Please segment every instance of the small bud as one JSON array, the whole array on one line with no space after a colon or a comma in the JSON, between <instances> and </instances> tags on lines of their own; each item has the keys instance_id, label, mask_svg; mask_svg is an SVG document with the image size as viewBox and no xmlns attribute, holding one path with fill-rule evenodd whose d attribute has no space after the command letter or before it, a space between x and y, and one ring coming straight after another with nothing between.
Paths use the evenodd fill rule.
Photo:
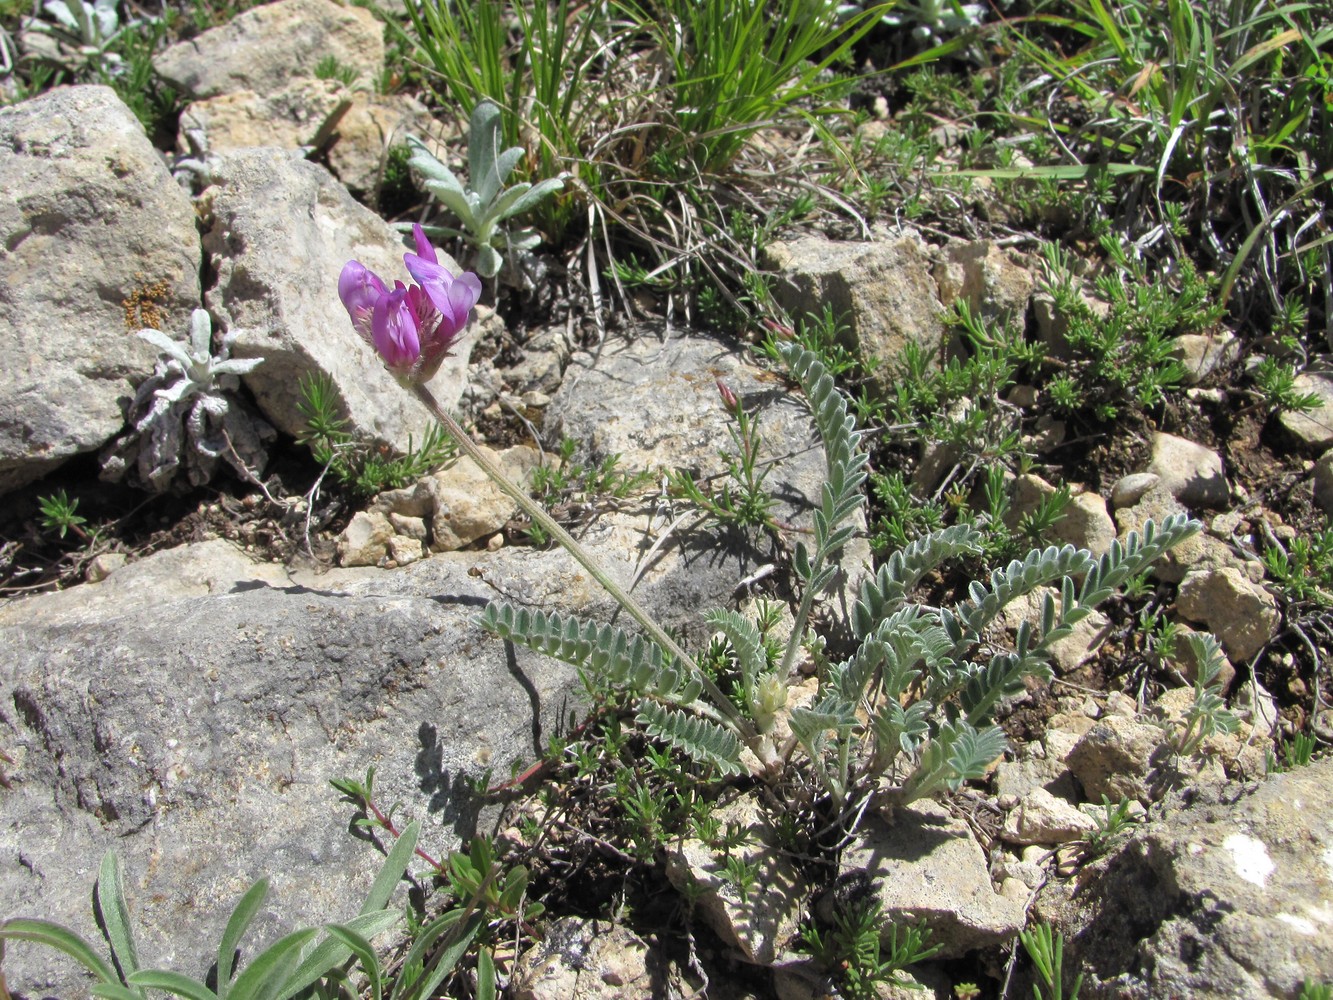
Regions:
<instances>
[{"instance_id":1,"label":"small bud","mask_svg":"<svg viewBox=\"0 0 1333 1000\"><path fill-rule=\"evenodd\" d=\"M752 698L752 712L761 732L766 732L772 727L775 715L787 704L787 686L773 673L769 673L757 680Z\"/></svg>"},{"instance_id":2,"label":"small bud","mask_svg":"<svg viewBox=\"0 0 1333 1000\"><path fill-rule=\"evenodd\" d=\"M790 327L767 318L763 320L765 326L777 339L785 341L793 340L795 337L795 331Z\"/></svg>"},{"instance_id":3,"label":"small bud","mask_svg":"<svg viewBox=\"0 0 1333 1000\"><path fill-rule=\"evenodd\" d=\"M726 383L719 379L716 382L718 390L725 407L729 410L734 411L739 408L740 404L739 399Z\"/></svg>"}]
</instances>

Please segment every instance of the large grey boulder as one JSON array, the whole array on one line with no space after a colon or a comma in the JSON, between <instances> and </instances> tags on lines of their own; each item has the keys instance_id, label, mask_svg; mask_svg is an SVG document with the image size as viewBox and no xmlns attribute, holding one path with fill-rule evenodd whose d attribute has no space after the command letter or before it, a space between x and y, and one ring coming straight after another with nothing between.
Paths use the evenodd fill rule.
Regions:
<instances>
[{"instance_id":1,"label":"large grey boulder","mask_svg":"<svg viewBox=\"0 0 1333 1000\"><path fill-rule=\"evenodd\" d=\"M121 430L136 384L152 372L157 350L130 334L148 320L125 303L143 302L168 332L188 329L189 312L199 304L200 247L191 200L176 184L136 118L109 87L83 86L56 89L38 97L0 110L0 309L0 348L6 360L0 368L0 494L41 477L75 454L96 450Z\"/></svg>"},{"instance_id":2,"label":"large grey boulder","mask_svg":"<svg viewBox=\"0 0 1333 1000\"><path fill-rule=\"evenodd\" d=\"M1072 886L1049 886L1037 904L1038 915L1063 932L1065 969L1080 968L1087 973L1081 995L1092 1000L1157 1000L1164 997L1189 997L1195 1000L1272 1000L1297 996L1305 979L1320 983L1333 980L1333 813L1326 807L1333 792L1333 760L1324 760L1271 777L1240 795L1234 785L1190 790L1171 797L1166 815L1153 821L1107 858L1084 869Z\"/></svg>"},{"instance_id":3,"label":"large grey boulder","mask_svg":"<svg viewBox=\"0 0 1333 1000\"><path fill-rule=\"evenodd\" d=\"M246 11L222 26L205 31L197 37L169 47L154 59L155 71L178 90L194 99L249 90L265 98L284 88L294 75L312 77L319 62L330 56L365 80L374 80L384 64L383 28L373 14L365 8L334 3L330 0L281 0Z\"/></svg>"},{"instance_id":4,"label":"large grey boulder","mask_svg":"<svg viewBox=\"0 0 1333 1000\"><path fill-rule=\"evenodd\" d=\"M306 424L300 409L300 377L316 369L327 373L345 406L351 433L406 449L410 435L418 441L434 418L385 371L375 352L356 335L337 293L338 276L347 260L356 258L391 284L395 278L406 279L403 238L373 212L358 204L324 167L306 161L298 153L262 147L224 152L212 158L214 185L204 193L212 215L203 243L217 274L217 284L206 293L206 302L224 331L235 331L234 357L264 357L265 363L244 378L267 418L280 429L297 436ZM470 347L476 336L467 332L431 382L432 392L445 408L453 407L461 395ZM442 252L440 262L458 273L458 265Z\"/></svg>"}]
</instances>

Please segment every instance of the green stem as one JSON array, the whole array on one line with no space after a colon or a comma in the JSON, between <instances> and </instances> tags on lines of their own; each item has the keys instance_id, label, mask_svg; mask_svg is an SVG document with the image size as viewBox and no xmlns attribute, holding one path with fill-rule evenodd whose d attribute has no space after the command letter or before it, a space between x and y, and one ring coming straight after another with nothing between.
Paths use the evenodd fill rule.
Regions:
<instances>
[{"instance_id":1,"label":"green stem","mask_svg":"<svg viewBox=\"0 0 1333 1000\"><path fill-rule=\"evenodd\" d=\"M714 703L741 732L746 741L754 748L759 736L716 684L700 672L692 657L650 617L638 602L602 569L573 537L521 488L510 479L486 456L457 422L447 413L424 385L416 384L412 389L469 458L545 532L565 549L648 634L650 638L668 654L675 657L683 664L694 668L704 689Z\"/></svg>"}]
</instances>

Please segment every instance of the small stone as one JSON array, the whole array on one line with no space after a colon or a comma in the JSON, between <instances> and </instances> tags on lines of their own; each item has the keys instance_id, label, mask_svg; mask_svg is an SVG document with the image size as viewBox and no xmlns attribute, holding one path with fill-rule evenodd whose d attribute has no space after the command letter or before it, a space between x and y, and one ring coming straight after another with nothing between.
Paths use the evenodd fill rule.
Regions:
<instances>
[{"instance_id":1,"label":"small stone","mask_svg":"<svg viewBox=\"0 0 1333 1000\"><path fill-rule=\"evenodd\" d=\"M429 539L429 531L425 522L424 518L411 516L390 512L387 516L396 533L403 537L425 542Z\"/></svg>"},{"instance_id":2,"label":"small stone","mask_svg":"<svg viewBox=\"0 0 1333 1000\"><path fill-rule=\"evenodd\" d=\"M743 841L732 849L731 856L757 868L755 881L744 894L727 876L725 858L704 842L694 839L670 842L666 850L666 875L673 885L682 891L687 885L700 894L695 908L722 939L741 951L748 961L767 966L775 960L780 943L789 939L798 929L808 888L792 859L776 849L756 798L743 796L713 812L724 828L733 825L746 832Z\"/></svg>"},{"instance_id":3,"label":"small stone","mask_svg":"<svg viewBox=\"0 0 1333 1000\"><path fill-rule=\"evenodd\" d=\"M105 579L116 570L127 563L128 557L125 553L115 552L106 552L98 555L91 560L85 572L85 580L90 583L98 583Z\"/></svg>"},{"instance_id":4,"label":"small stone","mask_svg":"<svg viewBox=\"0 0 1333 1000\"><path fill-rule=\"evenodd\" d=\"M1315 462L1312 475L1315 501L1326 515L1333 516L1333 450L1329 450Z\"/></svg>"},{"instance_id":5,"label":"small stone","mask_svg":"<svg viewBox=\"0 0 1333 1000\"><path fill-rule=\"evenodd\" d=\"M1096 823L1081 812L1069 801L1058 797L1043 788L1034 788L1027 792L1016 809L1010 811L1005 820L1001 835L1008 842L1018 844L1061 844L1077 840L1096 829Z\"/></svg>"},{"instance_id":6,"label":"small stone","mask_svg":"<svg viewBox=\"0 0 1333 1000\"><path fill-rule=\"evenodd\" d=\"M1119 691L1112 691L1106 696L1105 707L1106 714L1131 719L1137 718L1138 712L1138 704L1133 698Z\"/></svg>"},{"instance_id":7,"label":"small stone","mask_svg":"<svg viewBox=\"0 0 1333 1000\"><path fill-rule=\"evenodd\" d=\"M1137 503L1148 491L1161 482L1160 476L1145 471L1124 476L1113 485L1111 496L1112 506L1117 509L1132 506Z\"/></svg>"},{"instance_id":8,"label":"small stone","mask_svg":"<svg viewBox=\"0 0 1333 1000\"><path fill-rule=\"evenodd\" d=\"M1186 504L1214 507L1221 507L1227 504L1230 494L1224 474L1221 456L1216 452L1188 440L1159 432L1152 436L1152 454L1148 471L1158 475L1172 496Z\"/></svg>"},{"instance_id":9,"label":"small stone","mask_svg":"<svg viewBox=\"0 0 1333 1000\"><path fill-rule=\"evenodd\" d=\"M1026 903L1031 893L1031 887L1018 877L1007 877L1001 882L999 893L1004 898L1017 902Z\"/></svg>"},{"instance_id":10,"label":"small stone","mask_svg":"<svg viewBox=\"0 0 1333 1000\"><path fill-rule=\"evenodd\" d=\"M396 537L391 524L382 513L357 512L337 541L337 551L340 565L345 567L364 566L376 566L386 557L390 540Z\"/></svg>"},{"instance_id":11,"label":"small stone","mask_svg":"<svg viewBox=\"0 0 1333 1000\"><path fill-rule=\"evenodd\" d=\"M1278 419L1283 428L1307 450L1313 452L1321 452L1333 445L1333 379L1326 374L1306 372L1296 376L1293 390L1299 394L1314 394L1319 400L1319 406L1311 412L1302 412L1291 410L1280 413Z\"/></svg>"},{"instance_id":12,"label":"small stone","mask_svg":"<svg viewBox=\"0 0 1333 1000\"><path fill-rule=\"evenodd\" d=\"M895 811L890 824L871 816L863 823L856 841L842 852L841 878L871 878L873 896L882 906L884 934L893 926L924 921L931 932L930 943L942 946L937 958L956 958L974 949L989 947L1011 939L1024 926L1025 904L998 894L993 887L984 854L967 824L933 801L919 801ZM822 917L831 918L836 890L826 893L815 908Z\"/></svg>"},{"instance_id":13,"label":"small stone","mask_svg":"<svg viewBox=\"0 0 1333 1000\"><path fill-rule=\"evenodd\" d=\"M1151 802L1153 794L1150 778L1166 745L1167 736L1160 728L1120 716L1111 715L1099 722L1085 735L1068 755L1067 762L1071 770L1080 781L1088 797L1096 802L1104 795L1114 801L1127 797Z\"/></svg>"},{"instance_id":14,"label":"small stone","mask_svg":"<svg viewBox=\"0 0 1333 1000\"><path fill-rule=\"evenodd\" d=\"M389 557L399 566L408 565L421 559L424 554L423 544L420 539L407 537L395 534L388 540L387 547Z\"/></svg>"},{"instance_id":15,"label":"small stone","mask_svg":"<svg viewBox=\"0 0 1333 1000\"><path fill-rule=\"evenodd\" d=\"M1273 637L1280 619L1276 599L1263 587L1253 582L1236 567L1211 567L1191 571L1181 583L1177 599L1177 610L1190 621L1201 623L1216 635L1228 657L1234 661L1248 661Z\"/></svg>"},{"instance_id":16,"label":"small stone","mask_svg":"<svg viewBox=\"0 0 1333 1000\"><path fill-rule=\"evenodd\" d=\"M1059 728L1048 728L1043 740L1047 761L1053 761L1064 762L1070 752L1084 733L1067 731ZM1092 720L1088 719L1088 729L1093 724Z\"/></svg>"},{"instance_id":17,"label":"small stone","mask_svg":"<svg viewBox=\"0 0 1333 1000\"><path fill-rule=\"evenodd\" d=\"M496 552L504 546L505 542L505 538L503 532L497 532L488 539L486 543L486 548L488 552Z\"/></svg>"},{"instance_id":18,"label":"small stone","mask_svg":"<svg viewBox=\"0 0 1333 1000\"><path fill-rule=\"evenodd\" d=\"M1228 332L1219 335L1197 334L1187 334L1177 337L1173 343L1172 356L1180 361L1186 373L1184 385L1197 385L1219 368L1233 363L1238 359L1240 349L1238 339Z\"/></svg>"}]
</instances>

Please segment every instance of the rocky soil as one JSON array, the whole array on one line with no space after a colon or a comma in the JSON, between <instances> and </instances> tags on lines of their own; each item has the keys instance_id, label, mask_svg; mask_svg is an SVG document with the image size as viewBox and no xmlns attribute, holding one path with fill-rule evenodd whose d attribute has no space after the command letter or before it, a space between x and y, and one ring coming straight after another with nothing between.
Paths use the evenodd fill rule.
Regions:
<instances>
[{"instance_id":1,"label":"rocky soil","mask_svg":"<svg viewBox=\"0 0 1333 1000\"><path fill-rule=\"evenodd\" d=\"M89 901L100 856L113 846L123 862L141 956L204 977L234 900L261 874L274 883L251 940L354 915L381 862L328 781L376 769L376 798L426 822L428 848L436 857L491 832L527 866L548 913L500 958L510 997L828 996L832 975L798 947L799 927L852 896L877 899L888 927L922 925L939 950L911 974L935 998L1030 995L1033 975L1016 935L1041 920L1064 934L1066 968L1084 973L1082 997L1296 997L1305 981L1333 981L1333 760L1271 773L1285 740L1302 731L1333 742L1327 609L1283 594L1259 558L1267 544L1308 536L1333 504L1333 382L1301 376L1324 403L1312 413L1259 419L1231 387L1242 361L1224 331L1177 344L1194 385L1154 426L1129 420L1101 433L1054 425L1015 388L1009 399L1036 462L1012 481L1015 520L1067 482L1075 497L1048 540L1102 553L1149 521L1187 512L1204 528L1154 567L1143 598L1179 627L1214 632L1228 658L1224 697L1241 724L1182 758L1170 746L1193 702L1192 680L1144 639L1140 603L1112 601L1054 650L1055 681L1016 698L1002 719L1013 750L958 793L884 814L872 809L841 849L799 858L775 843L762 782L719 786L718 818L746 832L736 851L758 871L753 892L739 893L701 842L677 835L660 850L637 855L612 818L620 804L547 773L500 797L478 791L538 759L585 717L588 696L572 668L499 642L475 623L488 599L606 620L616 607L563 551L532 546L515 507L464 461L369 499L333 488L302 444L301 377L322 373L342 402L349 432L392 451L419 441L431 418L353 335L335 290L345 260L396 273L402 237L363 202L395 137L428 127L425 106L315 79L313 65L329 53L373 79L385 63L381 26L366 11L321 0L278 0L162 53L156 68L189 98L175 149L158 149L109 87L67 86L0 110L0 344L11 361L0 374L0 649L0 917L42 916L100 940ZM653 474L628 495L567 498L562 513L592 554L668 628L705 647L701 611L793 596L793 544L810 525L826 466L803 400L744 340L661 317L595 320L589 304L572 297L544 308L485 307L431 390L472 422L513 477L528 480L571 438L579 462ZM769 246L764 264L792 311L828 304L849 319L848 347L887 363L909 345L947 342L946 312L961 298L979 315L1019 317L1037 340L1057 341L1034 253L998 242L880 224L863 240L792 231ZM270 443L258 462L220 451L212 478L150 494L142 462L112 463L137 386L154 373L157 351L131 331L152 324L180 338L201 306L238 359L264 358L235 391L239 406ZM685 511L660 485L664 469L721 477L729 427L719 380L761 421L780 533L724 532ZM62 955L13 942L0 981L15 996L88 996L89 984ZM863 523L821 617L833 638L873 560L874 523ZM937 491L966 453L909 454L887 443L874 452L879 472L897 463L926 496ZM62 489L85 519L64 535L44 528L37 501ZM1107 804L1124 800L1128 826L1103 842ZM1008 608L1003 642L1038 610L1035 603ZM871 392L897 391L888 363L870 373ZM939 600L960 579L927 580ZM814 681L798 675L791 690L813 697Z\"/></svg>"}]
</instances>

